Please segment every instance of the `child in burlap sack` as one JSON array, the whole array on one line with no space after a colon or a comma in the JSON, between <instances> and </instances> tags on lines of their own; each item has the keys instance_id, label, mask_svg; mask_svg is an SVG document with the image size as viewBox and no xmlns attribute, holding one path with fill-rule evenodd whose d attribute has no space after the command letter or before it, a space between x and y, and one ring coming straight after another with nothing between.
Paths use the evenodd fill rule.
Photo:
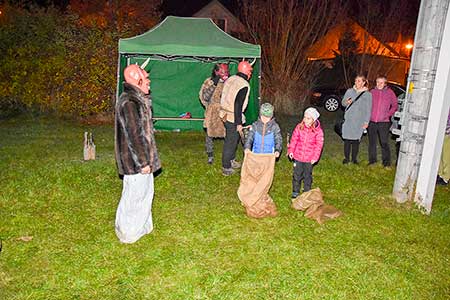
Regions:
<instances>
[{"instance_id":1,"label":"child in burlap sack","mask_svg":"<svg viewBox=\"0 0 450 300\"><path fill-rule=\"evenodd\" d=\"M257 218L272 217L277 215L277 210L275 204L269 194L273 179L276 158L280 155L282 148L282 137L280 129L273 117L273 106L268 103L263 103L260 108L260 117L250 128L244 145L245 153L244 160L241 171L241 176L240 185L238 191L238 196L241 202L246 209L246 214L250 217Z\"/></svg>"}]
</instances>

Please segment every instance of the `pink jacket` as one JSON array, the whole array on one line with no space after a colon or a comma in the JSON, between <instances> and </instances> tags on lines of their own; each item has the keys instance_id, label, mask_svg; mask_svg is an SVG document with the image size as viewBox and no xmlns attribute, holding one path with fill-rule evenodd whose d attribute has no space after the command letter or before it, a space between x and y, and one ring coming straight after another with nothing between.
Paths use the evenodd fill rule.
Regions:
<instances>
[{"instance_id":1,"label":"pink jacket","mask_svg":"<svg viewBox=\"0 0 450 300\"><path fill-rule=\"evenodd\" d=\"M384 87L386 88L380 89L375 88L371 90L372 98L372 108L370 121L375 122L389 122L391 117L396 111L398 107L398 102L397 98L394 93L389 87Z\"/></svg>"},{"instance_id":2,"label":"pink jacket","mask_svg":"<svg viewBox=\"0 0 450 300\"><path fill-rule=\"evenodd\" d=\"M294 159L301 162L305 162L318 161L323 147L324 140L324 136L323 131L318 120L311 127L307 127L303 122L299 123L294 130L292 137L289 144L288 150L288 154L293 153Z\"/></svg>"}]
</instances>

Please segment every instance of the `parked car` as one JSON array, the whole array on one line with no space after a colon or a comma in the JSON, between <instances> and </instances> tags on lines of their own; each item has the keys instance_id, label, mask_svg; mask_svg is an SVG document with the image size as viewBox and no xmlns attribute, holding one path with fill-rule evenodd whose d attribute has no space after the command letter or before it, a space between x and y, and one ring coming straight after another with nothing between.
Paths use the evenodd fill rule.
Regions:
<instances>
[{"instance_id":1,"label":"parked car","mask_svg":"<svg viewBox=\"0 0 450 300\"><path fill-rule=\"evenodd\" d=\"M310 98L310 103L315 106L324 107L326 111L334 112L341 108L341 104L342 98L345 93L346 89L342 88L323 87L321 88L317 88L312 91ZM388 85L393 91L398 98L404 98L405 92L405 87L395 82L388 82Z\"/></svg>"}]
</instances>

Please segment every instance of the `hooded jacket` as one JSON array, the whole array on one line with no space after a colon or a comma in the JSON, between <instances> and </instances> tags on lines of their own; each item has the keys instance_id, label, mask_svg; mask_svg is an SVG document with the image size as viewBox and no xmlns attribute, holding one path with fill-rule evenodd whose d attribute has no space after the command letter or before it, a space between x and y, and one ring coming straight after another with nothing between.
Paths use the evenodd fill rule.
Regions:
<instances>
[{"instance_id":1,"label":"hooded jacket","mask_svg":"<svg viewBox=\"0 0 450 300\"><path fill-rule=\"evenodd\" d=\"M375 88L370 91L372 95L372 105L370 121L373 122L389 122L391 117L396 111L398 107L398 102L397 98L392 90L388 87L384 87L383 89L379 89Z\"/></svg>"},{"instance_id":2,"label":"hooded jacket","mask_svg":"<svg viewBox=\"0 0 450 300\"><path fill-rule=\"evenodd\" d=\"M316 120L313 125L309 127L305 125L303 121L297 125L293 132L288 148L288 154L293 153L293 157L296 161L305 162L318 161L320 157L323 146L324 140L324 135L319 120Z\"/></svg>"},{"instance_id":3,"label":"hooded jacket","mask_svg":"<svg viewBox=\"0 0 450 300\"><path fill-rule=\"evenodd\" d=\"M150 99L137 88L130 84L124 83L124 90L117 101L115 109L115 152L119 175L131 175L139 173L143 167L150 166L152 173L158 170L161 166L155 142Z\"/></svg>"},{"instance_id":4,"label":"hooded jacket","mask_svg":"<svg viewBox=\"0 0 450 300\"><path fill-rule=\"evenodd\" d=\"M265 124L259 119L253 123L248 134L248 136L245 142L244 148L252 150L255 153L273 153L277 151L281 154L282 146L282 137L280 128L273 117L270 121Z\"/></svg>"}]
</instances>

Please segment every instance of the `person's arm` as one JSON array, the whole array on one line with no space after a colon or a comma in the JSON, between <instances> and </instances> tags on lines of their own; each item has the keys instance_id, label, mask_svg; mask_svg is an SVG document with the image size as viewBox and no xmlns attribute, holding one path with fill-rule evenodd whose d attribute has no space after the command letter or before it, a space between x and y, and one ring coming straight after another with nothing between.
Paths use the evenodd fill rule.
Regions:
<instances>
[{"instance_id":1,"label":"person's arm","mask_svg":"<svg viewBox=\"0 0 450 300\"><path fill-rule=\"evenodd\" d=\"M215 90L216 89L216 85L214 84L213 80L209 79L207 79L202 86L200 93L200 99L202 103L205 107L208 105Z\"/></svg>"},{"instance_id":2,"label":"person's arm","mask_svg":"<svg viewBox=\"0 0 450 300\"><path fill-rule=\"evenodd\" d=\"M139 116L138 109L134 103L130 101L128 101L123 104L121 111L121 115L124 121L122 125L123 128L126 133L128 140L129 140L128 147L130 151L136 159L136 163L140 169L150 165L150 161L149 157L150 147L145 140L145 138L141 133L142 129L139 123Z\"/></svg>"},{"instance_id":3,"label":"person's arm","mask_svg":"<svg viewBox=\"0 0 450 300\"><path fill-rule=\"evenodd\" d=\"M318 130L315 141L316 143L316 147L314 148L313 157L313 161L310 163L314 163L313 164L319 160L321 152L322 152L324 141L324 134L322 129L321 129L319 130Z\"/></svg>"},{"instance_id":4,"label":"person's arm","mask_svg":"<svg viewBox=\"0 0 450 300\"><path fill-rule=\"evenodd\" d=\"M293 154L295 150L297 142L299 138L300 132L299 125L297 125L294 130L291 137L287 153L289 155Z\"/></svg>"},{"instance_id":5,"label":"person's arm","mask_svg":"<svg viewBox=\"0 0 450 300\"><path fill-rule=\"evenodd\" d=\"M388 93L390 100L389 118L397 111L398 107L398 100L394 92L390 89L389 88Z\"/></svg>"},{"instance_id":6,"label":"person's arm","mask_svg":"<svg viewBox=\"0 0 450 300\"><path fill-rule=\"evenodd\" d=\"M282 149L282 144L283 144L281 131L279 125L277 124L275 124L274 129L275 148L275 152L277 152L281 153Z\"/></svg>"},{"instance_id":7,"label":"person's arm","mask_svg":"<svg viewBox=\"0 0 450 300\"><path fill-rule=\"evenodd\" d=\"M341 104L343 107L347 107L349 104L348 102L348 98L350 98L350 94L349 90L347 90L344 95L342 99Z\"/></svg>"},{"instance_id":8,"label":"person's arm","mask_svg":"<svg viewBox=\"0 0 450 300\"><path fill-rule=\"evenodd\" d=\"M255 123L249 128L248 135L245 141L244 148L245 150L249 150L252 151L253 144L255 132L256 130L256 125Z\"/></svg>"},{"instance_id":9,"label":"person's arm","mask_svg":"<svg viewBox=\"0 0 450 300\"><path fill-rule=\"evenodd\" d=\"M372 108L372 94L366 92L365 95L361 96L361 97L365 97L367 98L366 101L362 102L364 103L363 112L363 121L364 119L363 127L366 128L367 128L370 120Z\"/></svg>"},{"instance_id":10,"label":"person's arm","mask_svg":"<svg viewBox=\"0 0 450 300\"><path fill-rule=\"evenodd\" d=\"M238 125L242 125L242 110L245 99L246 96L248 91L248 87L244 87L237 93L234 104L234 116L235 124Z\"/></svg>"}]
</instances>

